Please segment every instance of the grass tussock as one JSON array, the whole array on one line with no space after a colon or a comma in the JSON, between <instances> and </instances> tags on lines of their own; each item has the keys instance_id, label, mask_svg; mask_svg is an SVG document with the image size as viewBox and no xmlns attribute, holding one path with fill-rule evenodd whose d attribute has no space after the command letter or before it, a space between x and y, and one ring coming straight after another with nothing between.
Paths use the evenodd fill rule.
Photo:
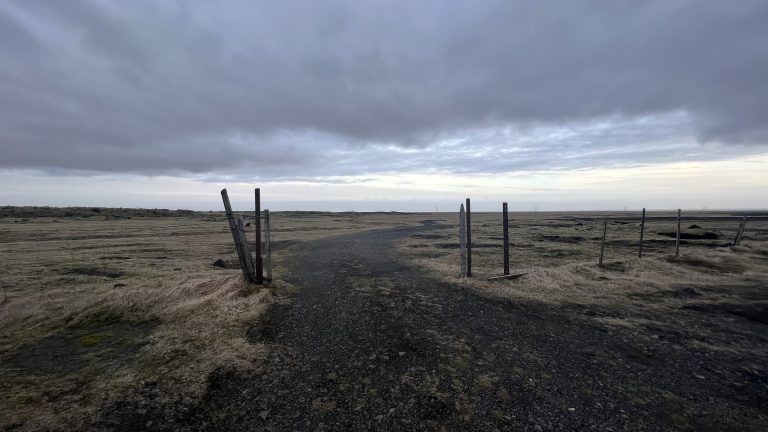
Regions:
<instances>
[{"instance_id":1,"label":"grass tussock","mask_svg":"<svg viewBox=\"0 0 768 432\"><path fill-rule=\"evenodd\" d=\"M64 328L55 330L54 334L85 334L77 339L83 348L74 355L68 351L50 352L53 356L87 356L82 368L63 374L28 369L22 372L11 370L1 372L12 380L7 384L9 392L2 399L4 415L10 420L9 424L20 424L29 429L59 429L63 420L68 428L88 427L84 419L96 414L97 407L121 401L141 398L144 386L151 385L156 389L154 403L165 404L178 401L181 396L190 402L199 398L206 392L209 374L221 368L247 369L253 367L263 353L263 345L246 341L247 327L261 315L273 298L269 289L255 289L245 284L239 274L207 280L192 280L166 285L161 290L153 283L141 285L94 299L88 308L72 315ZM143 322L156 323L127 343L135 343L138 348L131 357L113 365L98 358L100 352L111 353L113 333L90 330L117 323L134 324ZM75 391L77 396L50 397L51 394L64 394Z\"/></svg>"}]
</instances>

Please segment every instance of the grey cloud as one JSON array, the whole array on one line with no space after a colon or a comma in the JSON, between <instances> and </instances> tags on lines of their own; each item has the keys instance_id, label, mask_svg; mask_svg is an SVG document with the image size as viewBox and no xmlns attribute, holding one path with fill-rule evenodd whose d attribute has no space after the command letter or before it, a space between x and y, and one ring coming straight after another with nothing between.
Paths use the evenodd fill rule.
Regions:
<instances>
[{"instance_id":1,"label":"grey cloud","mask_svg":"<svg viewBox=\"0 0 768 432\"><path fill-rule=\"evenodd\" d=\"M489 174L531 171L574 170L597 168L621 168L660 163L683 161L689 162L721 160L755 153L755 146L735 144L699 143L690 135L690 117L682 112L665 115L645 117L629 120L615 118L550 126L477 129L456 131L437 137L437 144L424 147L398 147L390 145L371 145L362 150L348 147L327 150L313 156L314 165L304 161L296 165L258 168L262 175L275 180L320 181L330 183L346 183L350 181L346 176L354 176L354 182L360 183L362 178L372 172L383 173L409 172L415 173ZM231 179L246 181L253 178L253 166L228 169L226 176L210 174L200 179L215 182ZM280 143L285 138L276 138Z\"/></svg>"},{"instance_id":2,"label":"grey cloud","mask_svg":"<svg viewBox=\"0 0 768 432\"><path fill-rule=\"evenodd\" d=\"M314 2L240 2L187 4L166 2L8 2L0 5L0 111L0 166L120 172L167 173L234 171L277 178L426 168L495 172L516 169L565 168L640 163L654 160L642 146L690 134L705 144L669 152L664 158L714 158L763 150L768 138L768 3L752 0L730 3L675 0L598 2L594 1L532 2L523 1L439 2ZM558 140L543 140L540 135L477 132L570 127L581 134ZM501 162L493 156L510 147L524 147ZM438 146L452 137L464 138L465 146ZM673 124L643 124L643 119L667 117ZM599 134L584 128L601 120L608 123ZM396 148L414 148L418 152L402 154Z\"/></svg>"}]
</instances>

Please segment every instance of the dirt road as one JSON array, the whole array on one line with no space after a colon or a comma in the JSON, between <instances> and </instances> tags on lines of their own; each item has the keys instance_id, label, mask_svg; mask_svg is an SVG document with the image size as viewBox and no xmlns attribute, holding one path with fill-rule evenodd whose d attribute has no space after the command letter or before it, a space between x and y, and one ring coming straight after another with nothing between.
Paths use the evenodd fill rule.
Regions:
<instances>
[{"instance_id":1,"label":"dirt road","mask_svg":"<svg viewBox=\"0 0 768 432\"><path fill-rule=\"evenodd\" d=\"M194 429L227 430L405 430L764 430L767 404L764 385L733 386L730 377L713 373L712 360L667 343L651 350L631 334L602 326L585 314L538 304L506 303L482 297L468 289L436 282L398 259L393 253L392 240L429 229L435 225L427 221L422 227L366 232L308 244L297 257L290 282L300 288L283 303L272 307L265 322L253 329L250 337L267 342L270 354L258 371L247 375L229 373L216 378L205 402L184 425Z\"/></svg>"}]
</instances>

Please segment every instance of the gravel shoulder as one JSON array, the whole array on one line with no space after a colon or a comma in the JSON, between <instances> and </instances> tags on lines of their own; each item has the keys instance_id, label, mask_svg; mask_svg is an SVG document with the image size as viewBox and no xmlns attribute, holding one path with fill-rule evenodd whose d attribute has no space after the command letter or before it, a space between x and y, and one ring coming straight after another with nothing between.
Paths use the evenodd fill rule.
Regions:
<instances>
[{"instance_id":1,"label":"gravel shoulder","mask_svg":"<svg viewBox=\"0 0 768 432\"><path fill-rule=\"evenodd\" d=\"M292 265L290 282L299 289L269 309L264 320L253 327L250 337L268 345L267 359L253 372L223 372L213 378L205 403L173 428L220 430L409 430L704 430L765 430L768 423L768 392L761 376L736 385L728 363L736 353L715 353L706 357L670 343L650 348L630 330L611 329L567 307L557 308L534 302L516 303L483 297L471 290L431 279L396 256L392 244L393 240L439 227L427 220L421 226L372 231L306 243Z\"/></svg>"}]
</instances>

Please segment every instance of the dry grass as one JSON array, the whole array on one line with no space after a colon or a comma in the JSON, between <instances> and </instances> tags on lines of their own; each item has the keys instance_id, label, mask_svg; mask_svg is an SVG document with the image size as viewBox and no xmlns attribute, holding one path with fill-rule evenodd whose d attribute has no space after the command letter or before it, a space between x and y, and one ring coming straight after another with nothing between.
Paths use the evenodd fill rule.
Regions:
<instances>
[{"instance_id":1,"label":"dry grass","mask_svg":"<svg viewBox=\"0 0 768 432\"><path fill-rule=\"evenodd\" d=\"M272 213L272 222L276 281L271 290L245 285L238 269L219 269L210 265L217 259L237 261L226 219L219 213L201 213L180 217L127 217L124 210L120 219L107 216L52 218L0 218L0 259L4 264L0 297L0 421L5 426L18 425L25 429L84 428L83 420L94 415L97 408L114 401L140 397L142 389L151 384L157 398L179 401L198 399L206 390L210 373L221 368L251 368L264 353L264 346L246 339L248 329L273 299L273 293L288 287L282 280L285 260L305 241L349 232L414 223L413 215L365 214ZM74 363L78 366L57 368L58 363Z\"/></svg>"},{"instance_id":2,"label":"dry grass","mask_svg":"<svg viewBox=\"0 0 768 432\"><path fill-rule=\"evenodd\" d=\"M487 281L488 277L502 274L502 238L500 214L473 213L473 279L458 277L458 215L446 215L443 221L451 226L426 236L418 235L398 242L399 249L417 263L444 279L459 283L495 296L559 303L594 304L626 301L627 293L646 294L667 290L678 283L699 286L718 284L747 285L764 281L768 275L768 222L749 222L743 243L738 247L727 247L735 235L739 222L725 221L696 222L701 228L687 229L693 222L683 223L684 231L706 231L718 233L719 238L714 240L686 240L682 246L680 260L669 259L674 255L674 239L657 233L675 230L675 222L655 221L646 223L644 255L642 260L637 258L639 223L609 223L604 268L597 267L603 216L610 218L611 214L585 213L511 213L510 236L511 273L525 272L528 276L512 281Z\"/></svg>"}]
</instances>

